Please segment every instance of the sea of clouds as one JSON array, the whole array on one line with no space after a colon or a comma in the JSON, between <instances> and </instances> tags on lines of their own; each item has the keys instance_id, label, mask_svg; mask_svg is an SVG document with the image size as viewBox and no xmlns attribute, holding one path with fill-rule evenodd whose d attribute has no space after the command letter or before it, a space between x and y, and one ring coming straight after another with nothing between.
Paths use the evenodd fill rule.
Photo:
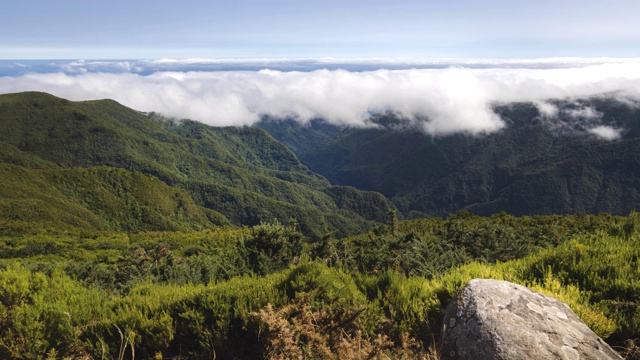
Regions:
<instances>
[{"instance_id":1,"label":"sea of clouds","mask_svg":"<svg viewBox=\"0 0 640 360\"><path fill-rule=\"evenodd\" d=\"M0 65L0 93L28 91L42 91L72 100L84 100L110 98L139 111L155 111L171 117L192 119L216 126L238 126L254 124L265 115L295 118L304 123L313 118L322 118L332 123L353 126L372 126L368 119L372 112L395 111L413 120L429 134L438 135L457 133L481 134L498 131L507 125L493 110L494 105L526 101L536 103L543 117L552 118L562 112L549 101L555 99L575 99L608 94L633 104L640 100L640 59L593 59L565 58L531 60L414 60L410 59L298 60L174 60L168 59L148 61L43 61L33 62L3 61ZM618 138L620 130L595 123L588 133L607 139ZM592 120L600 115L591 108L578 108L562 114L577 119Z\"/></svg>"}]
</instances>

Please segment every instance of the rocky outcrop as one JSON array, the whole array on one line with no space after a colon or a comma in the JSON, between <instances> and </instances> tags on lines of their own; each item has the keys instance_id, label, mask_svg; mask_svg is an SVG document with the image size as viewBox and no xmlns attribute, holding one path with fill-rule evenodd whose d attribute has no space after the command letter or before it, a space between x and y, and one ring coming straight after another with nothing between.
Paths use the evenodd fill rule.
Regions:
<instances>
[{"instance_id":1,"label":"rocky outcrop","mask_svg":"<svg viewBox=\"0 0 640 360\"><path fill-rule=\"evenodd\" d=\"M442 359L472 359L476 360L491 359L509 360L518 359L576 359L623 359L580 320L566 304L522 286L503 281L480 279L474 279L458 292L447 308L444 320L441 349Z\"/></svg>"}]
</instances>

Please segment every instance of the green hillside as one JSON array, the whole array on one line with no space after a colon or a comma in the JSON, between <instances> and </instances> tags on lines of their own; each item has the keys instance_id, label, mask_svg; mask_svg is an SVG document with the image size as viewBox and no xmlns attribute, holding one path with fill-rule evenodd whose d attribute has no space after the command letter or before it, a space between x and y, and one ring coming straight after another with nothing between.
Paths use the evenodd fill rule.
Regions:
<instances>
[{"instance_id":1,"label":"green hillside","mask_svg":"<svg viewBox=\"0 0 640 360\"><path fill-rule=\"evenodd\" d=\"M170 187L156 178L139 172L132 172L122 169L106 167L36 170L9 164L0 164L0 209L1 219L26 222L35 228L43 226L58 228L66 226L85 229L130 231L153 230L195 230L229 223L224 216L212 210L196 205L188 194L183 190Z\"/></svg>"},{"instance_id":2,"label":"green hillside","mask_svg":"<svg viewBox=\"0 0 640 360\"><path fill-rule=\"evenodd\" d=\"M177 189L186 191L201 209L192 221L199 226L228 221L237 225L252 225L275 219L285 222L294 219L305 233L318 237L331 230L343 234L359 232L371 228L376 221L384 220L391 205L382 195L334 187L325 179L302 165L291 151L262 130L253 128L215 128L191 121L176 122L154 114L144 114L125 107L111 100L72 102L43 93L30 92L26 93L0 95L0 161L30 169L64 169L103 166L128 170L117 173L125 177L136 177L137 172L156 177L169 187L148 189L149 194L163 192L184 194ZM99 209L100 204L109 205L101 200L96 202L90 212L102 218L102 222L87 218L74 220L69 225L89 223L116 229L145 229L151 227L142 217L130 224L122 225L122 219L108 219L109 208ZM173 213L182 205L175 199L176 203L159 212ZM151 207L154 203L128 193L118 201L132 196ZM63 200L76 203L74 196L63 192ZM42 189L57 188L57 184L46 183ZM90 197L103 200L103 195L92 193ZM357 205L358 201L366 201L366 205ZM349 201L345 201L345 193L350 195ZM155 219L154 226L163 222ZM167 224L177 220L166 219Z\"/></svg>"},{"instance_id":3,"label":"green hillside","mask_svg":"<svg viewBox=\"0 0 640 360\"><path fill-rule=\"evenodd\" d=\"M506 128L494 134L474 136L463 134L440 136L429 136L393 114L378 114L370 120L380 125L375 128L341 128L316 120L305 126L290 120L265 120L258 125L289 146L305 164L334 183L383 193L407 216L433 215L444 216L462 209L486 215L504 211L517 215L609 212L623 215L640 206L640 108L626 102L604 97L584 100L558 101L554 104L560 109L557 119L544 118L533 104L523 103L496 106L495 110L506 121ZM598 138L586 130L597 125L605 125L622 130L620 139L610 141ZM569 114L587 108L601 114L600 119L573 119Z\"/></svg>"},{"instance_id":4,"label":"green hillside","mask_svg":"<svg viewBox=\"0 0 640 360\"><path fill-rule=\"evenodd\" d=\"M344 185L337 186L303 165L292 151L259 128L213 128L191 121L177 123L156 114L142 114L111 101L71 102L42 93L9 94L0 96L0 357L4 359L230 359L295 358L364 359L365 358L438 359L438 339L446 306L459 288L474 277L512 280L566 302L586 324L629 359L640 359L640 215L585 214L594 211L621 212L636 205L640 167L638 111L614 100L590 100L604 114L603 122L626 130L621 139L611 142L580 134L575 123L554 128L543 122L532 104L516 104L499 108L510 127L495 135L428 137L388 114L372 118L381 126L375 129L342 129L314 120L307 128L282 120L261 124L286 142L315 170ZM381 193L357 189L378 189L392 197L401 210L412 216L431 212L440 215L461 207L478 213L508 211L517 213L581 212L568 215L513 216L503 212L482 218L466 210L447 216L399 221L394 206Z\"/></svg>"}]
</instances>

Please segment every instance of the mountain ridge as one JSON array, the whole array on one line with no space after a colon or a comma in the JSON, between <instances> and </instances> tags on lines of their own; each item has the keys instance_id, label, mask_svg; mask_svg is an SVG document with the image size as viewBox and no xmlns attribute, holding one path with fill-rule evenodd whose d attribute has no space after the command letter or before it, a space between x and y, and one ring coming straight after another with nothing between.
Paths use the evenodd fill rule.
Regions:
<instances>
[{"instance_id":1,"label":"mountain ridge","mask_svg":"<svg viewBox=\"0 0 640 360\"><path fill-rule=\"evenodd\" d=\"M424 133L418 124L391 112L373 115L370 122L376 126L369 128L349 128L332 125L317 119L305 126L288 119L265 119L258 125L289 146L305 164L334 183L383 193L408 217L443 216L462 210L469 210L485 216L505 210L514 215L612 212L616 214L625 214L640 206L640 177L635 169L640 168L640 159L634 155L640 152L640 107L626 101L604 96L595 98L548 101L556 110L556 116L546 116L534 103L515 103L495 106L494 111L505 121L506 127L497 133L479 135L459 134L432 136ZM610 140L599 138L591 130L599 126L605 127L621 138Z\"/></svg>"},{"instance_id":2,"label":"mountain ridge","mask_svg":"<svg viewBox=\"0 0 640 360\"><path fill-rule=\"evenodd\" d=\"M0 135L0 161L30 168L47 168L62 169L104 166L138 172L155 177L170 187L186 191L200 207L212 210L236 225L251 225L276 219L282 222L293 220L299 223L302 231L315 237L331 231L343 234L365 231L386 218L386 212L394 206L379 194L348 191L356 202L366 199L375 209L359 213L362 206L339 207L333 197L347 190L332 190L332 185L323 177L311 171L297 159L294 153L263 130L255 128L216 128L188 120L177 122L152 113L146 114L125 107L112 100L100 100L73 102L44 93L28 92L0 95L0 125L5 130Z\"/></svg>"}]
</instances>

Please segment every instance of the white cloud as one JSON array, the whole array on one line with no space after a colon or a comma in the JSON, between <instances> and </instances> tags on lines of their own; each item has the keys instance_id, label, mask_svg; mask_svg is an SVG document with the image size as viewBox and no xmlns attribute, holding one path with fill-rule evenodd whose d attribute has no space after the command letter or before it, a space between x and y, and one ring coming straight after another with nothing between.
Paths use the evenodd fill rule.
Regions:
<instances>
[{"instance_id":1,"label":"white cloud","mask_svg":"<svg viewBox=\"0 0 640 360\"><path fill-rule=\"evenodd\" d=\"M622 61L575 61L574 67L565 59L557 63L544 63L549 68L511 68L518 63L511 63L506 67L469 68L464 65L439 69L382 70L355 72L340 70L318 70L306 72L263 70L259 71L193 71L189 72L167 71L143 75L124 72L117 73L76 71L72 74L58 73L0 77L0 93L37 90L73 100L111 98L125 105L141 111L154 111L178 118L191 118L214 126L254 124L264 113L276 116L292 116L304 121L320 116L331 122L356 126L369 126L366 120L370 111L395 110L417 121L428 134L442 134L464 132L473 134L495 132L506 125L492 110L493 104L520 101L533 101L544 116L555 116L559 111L547 99L587 97L604 93L615 93L632 101L640 100L640 60L626 59ZM600 115L591 108L576 109L575 116L590 120ZM118 63L125 70L140 64ZM80 68L88 64L79 62L74 65Z\"/></svg>"},{"instance_id":2,"label":"white cloud","mask_svg":"<svg viewBox=\"0 0 640 360\"><path fill-rule=\"evenodd\" d=\"M590 133L602 139L611 141L621 138L621 129L617 129L607 126L597 126L587 130Z\"/></svg>"},{"instance_id":3,"label":"white cloud","mask_svg":"<svg viewBox=\"0 0 640 360\"><path fill-rule=\"evenodd\" d=\"M541 115L545 118L553 118L557 116L559 112L559 108L555 105L548 102L542 101L537 101L533 103L537 108Z\"/></svg>"},{"instance_id":4,"label":"white cloud","mask_svg":"<svg viewBox=\"0 0 640 360\"><path fill-rule=\"evenodd\" d=\"M569 102L568 107L560 108L554 104L544 101L540 101L534 103L547 127L557 134L576 136L584 135L590 133L602 138L613 140L619 137L621 129L615 129L605 126L599 126L604 114L598 111L592 106L586 106L582 105L578 102ZM632 101L626 100L623 102L629 106L634 106ZM627 98L615 98L619 101ZM612 129L618 136L613 136Z\"/></svg>"},{"instance_id":5,"label":"white cloud","mask_svg":"<svg viewBox=\"0 0 640 360\"><path fill-rule=\"evenodd\" d=\"M584 107L573 109L569 109L563 110L566 114L575 119L592 120L600 119L603 114L599 112L594 108L590 106L586 106L588 107Z\"/></svg>"}]
</instances>

